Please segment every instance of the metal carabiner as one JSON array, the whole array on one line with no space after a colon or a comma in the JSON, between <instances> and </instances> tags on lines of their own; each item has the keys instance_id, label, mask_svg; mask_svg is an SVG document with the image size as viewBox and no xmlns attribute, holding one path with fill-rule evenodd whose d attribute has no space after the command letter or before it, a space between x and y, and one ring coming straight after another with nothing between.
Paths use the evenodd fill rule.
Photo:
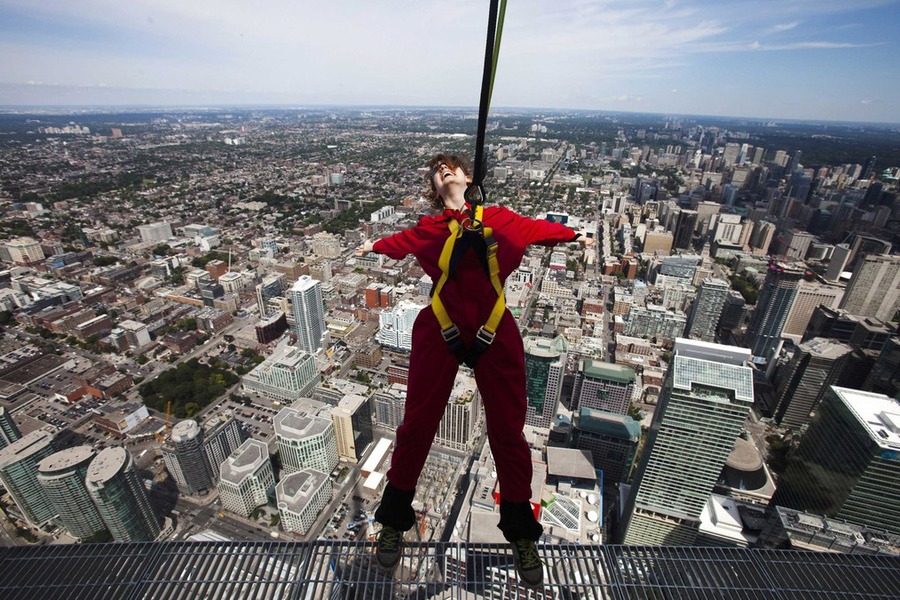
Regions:
<instances>
[{"instance_id":1,"label":"metal carabiner","mask_svg":"<svg viewBox=\"0 0 900 600\"><path fill-rule=\"evenodd\" d=\"M482 184L478 183L472 183L467 188L464 194L465 200L472 206L484 204L486 197L486 195Z\"/></svg>"}]
</instances>

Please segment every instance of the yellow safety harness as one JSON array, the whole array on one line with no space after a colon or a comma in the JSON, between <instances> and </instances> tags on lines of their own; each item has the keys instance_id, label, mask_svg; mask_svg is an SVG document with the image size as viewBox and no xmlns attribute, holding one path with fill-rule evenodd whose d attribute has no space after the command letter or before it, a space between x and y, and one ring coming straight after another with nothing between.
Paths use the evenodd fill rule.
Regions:
<instances>
[{"instance_id":1,"label":"yellow safety harness","mask_svg":"<svg viewBox=\"0 0 900 600\"><path fill-rule=\"evenodd\" d=\"M500 269L497 257L498 245L492 234L492 228L484 226L482 219L483 213L483 204L474 204L474 216L466 218L461 224L451 217L448 223L450 233L444 244L439 261L442 274L433 290L431 303L433 311L440 325L442 336L459 362L473 368L478 359L488 348L493 340L506 308L504 291L499 276ZM484 244L484 253L482 260L497 297L488 320L479 329L471 347L466 347L458 329L451 319L440 297L440 293L446 283L452 276L458 263L476 240L478 245ZM469 235L468 243L457 244L458 241L466 239Z\"/></svg>"},{"instance_id":2,"label":"yellow safety harness","mask_svg":"<svg viewBox=\"0 0 900 600\"><path fill-rule=\"evenodd\" d=\"M464 194L472 209L474 216L465 219L461 225L453 217L448 221L449 235L444 245L439 261L442 274L432 292L432 309L439 322L443 337L460 363L473 368L478 359L488 348L493 341L506 307L503 287L499 277L498 248L490 227L485 227L482 220L484 197L483 181L485 175L484 146L486 127L506 8L506 0L491 0L489 8L488 25L476 142L476 150L473 181ZM440 296L441 290L453 273L456 266L472 245L485 246L480 258L498 297L486 323L479 328L471 347L467 348L460 336L459 330L450 318Z\"/></svg>"}]
</instances>

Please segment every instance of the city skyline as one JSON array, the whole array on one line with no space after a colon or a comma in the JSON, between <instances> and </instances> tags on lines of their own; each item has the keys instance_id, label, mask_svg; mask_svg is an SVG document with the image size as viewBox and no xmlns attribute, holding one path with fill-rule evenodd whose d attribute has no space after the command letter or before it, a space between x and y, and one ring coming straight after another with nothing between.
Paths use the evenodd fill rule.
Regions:
<instances>
[{"instance_id":1,"label":"city skyline","mask_svg":"<svg viewBox=\"0 0 900 600\"><path fill-rule=\"evenodd\" d=\"M470 0L444 5L404 2L389 7L358 2L307 6L278 2L262 7L203 2L188 5L139 2L120 5L92 2L75 6L56 0L35 5L15 0L0 1L0 48L7 59L0 68L0 106L247 105L311 105L477 106L488 5ZM508 6L492 106L711 115L756 118L880 122L897 122L900 82L895 61L900 5L896 0L869 0L852 3L799 1L788 3L765 0L731 6L727 12L709 1L643 0L626 5L572 0L549 4L529 0Z\"/></svg>"}]
</instances>

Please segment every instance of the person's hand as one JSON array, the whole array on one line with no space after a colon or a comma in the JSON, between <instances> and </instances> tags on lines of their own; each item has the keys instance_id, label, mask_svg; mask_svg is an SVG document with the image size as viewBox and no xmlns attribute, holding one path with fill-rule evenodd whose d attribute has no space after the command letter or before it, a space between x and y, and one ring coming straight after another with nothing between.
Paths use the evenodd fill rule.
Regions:
<instances>
[{"instance_id":1,"label":"person's hand","mask_svg":"<svg viewBox=\"0 0 900 600\"><path fill-rule=\"evenodd\" d=\"M374 245L372 241L367 239L360 247L358 247L354 253L355 256L362 256L367 253L373 251L373 247Z\"/></svg>"}]
</instances>

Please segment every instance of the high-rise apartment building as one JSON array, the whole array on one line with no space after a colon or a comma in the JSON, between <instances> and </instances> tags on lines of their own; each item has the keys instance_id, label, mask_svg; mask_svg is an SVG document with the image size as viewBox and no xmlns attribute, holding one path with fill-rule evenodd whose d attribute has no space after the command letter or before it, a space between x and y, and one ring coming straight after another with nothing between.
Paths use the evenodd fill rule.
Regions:
<instances>
[{"instance_id":1,"label":"high-rise apartment building","mask_svg":"<svg viewBox=\"0 0 900 600\"><path fill-rule=\"evenodd\" d=\"M306 468L290 473L282 477L276 487L276 499L282 527L285 531L305 535L331 499L332 495L331 481L327 473L323 473L313 469Z\"/></svg>"},{"instance_id":2,"label":"high-rise apartment building","mask_svg":"<svg viewBox=\"0 0 900 600\"><path fill-rule=\"evenodd\" d=\"M331 415L335 431L337 451L340 459L356 462L361 458L366 449L373 440L371 404L366 397L354 394L346 394L338 402L337 406L332 410Z\"/></svg>"},{"instance_id":3,"label":"high-rise apartment building","mask_svg":"<svg viewBox=\"0 0 900 600\"><path fill-rule=\"evenodd\" d=\"M723 280L707 277L701 284L699 292L693 304L689 315L685 332L686 337L710 342L714 341L722 311L730 291L730 285Z\"/></svg>"},{"instance_id":4,"label":"high-rise apartment building","mask_svg":"<svg viewBox=\"0 0 900 600\"><path fill-rule=\"evenodd\" d=\"M435 436L435 443L453 449L463 451L471 449L473 443L477 437L479 420L481 415L481 400L473 379L458 375Z\"/></svg>"},{"instance_id":5,"label":"high-rise apartment building","mask_svg":"<svg viewBox=\"0 0 900 600\"><path fill-rule=\"evenodd\" d=\"M900 308L900 256L884 255L867 255L858 263L848 284L840 307L854 315L875 317L886 322L892 321Z\"/></svg>"},{"instance_id":6,"label":"high-rise apartment building","mask_svg":"<svg viewBox=\"0 0 900 600\"><path fill-rule=\"evenodd\" d=\"M37 240L29 237L22 237L11 240L5 243L5 247L10 258L11 262L18 264L32 264L44 260L45 256L40 244Z\"/></svg>"},{"instance_id":7,"label":"high-rise apartment building","mask_svg":"<svg viewBox=\"0 0 900 600\"><path fill-rule=\"evenodd\" d=\"M290 407L285 407L272 419L283 473L293 473L305 469L314 469L327 474L335 468L339 461L334 426L331 420L309 415Z\"/></svg>"},{"instance_id":8,"label":"high-rise apartment building","mask_svg":"<svg viewBox=\"0 0 900 600\"><path fill-rule=\"evenodd\" d=\"M556 415L561 393L567 358L568 346L563 335L553 339L530 337L524 338L527 406L526 424L537 427L549 428Z\"/></svg>"},{"instance_id":9,"label":"high-rise apartment building","mask_svg":"<svg viewBox=\"0 0 900 600\"><path fill-rule=\"evenodd\" d=\"M0 449L4 448L16 441L21 437L19 430L9 411L4 407L0 405Z\"/></svg>"},{"instance_id":10,"label":"high-rise apartment building","mask_svg":"<svg viewBox=\"0 0 900 600\"><path fill-rule=\"evenodd\" d=\"M754 356L769 362L782 348L782 333L789 313L797 294L798 289L806 271L803 268L783 263L770 263L747 333L747 344Z\"/></svg>"},{"instance_id":11,"label":"high-rise apartment building","mask_svg":"<svg viewBox=\"0 0 900 600\"><path fill-rule=\"evenodd\" d=\"M798 287L796 296L786 319L782 335L796 343L800 341L805 333L815 309L821 306L832 307L836 308L843 296L844 290L840 287L802 281Z\"/></svg>"},{"instance_id":12,"label":"high-rise apartment building","mask_svg":"<svg viewBox=\"0 0 900 600\"><path fill-rule=\"evenodd\" d=\"M269 307L271 299L282 296L285 290L285 275L280 274L266 276L255 288L260 319L265 319L271 316L272 312Z\"/></svg>"},{"instance_id":13,"label":"high-rise apartment building","mask_svg":"<svg viewBox=\"0 0 900 600\"><path fill-rule=\"evenodd\" d=\"M861 524L900 535L900 458L900 400L879 394L832 386L825 395L779 482L771 504Z\"/></svg>"},{"instance_id":14,"label":"high-rise apartment building","mask_svg":"<svg viewBox=\"0 0 900 600\"><path fill-rule=\"evenodd\" d=\"M895 336L885 342L864 384L864 389L894 397L900 392L900 337Z\"/></svg>"},{"instance_id":15,"label":"high-rise apartment building","mask_svg":"<svg viewBox=\"0 0 900 600\"><path fill-rule=\"evenodd\" d=\"M572 399L572 409L590 408L620 414L626 414L634 394L634 388L636 379L635 372L631 367L601 362L590 359L585 359L580 362L576 376Z\"/></svg>"},{"instance_id":16,"label":"high-rise apartment building","mask_svg":"<svg viewBox=\"0 0 900 600\"><path fill-rule=\"evenodd\" d=\"M20 510L26 521L34 527L47 522L55 516L56 512L46 492L37 480L38 464L44 459L55 453L56 449L53 442L53 434L40 429L27 434L11 444L0 450L0 480Z\"/></svg>"},{"instance_id":17,"label":"high-rise apartment building","mask_svg":"<svg viewBox=\"0 0 900 600\"><path fill-rule=\"evenodd\" d=\"M123 447L111 447L103 450L93 459L88 468L85 484L104 522L115 540L121 542L154 541L160 533L160 522L153 510L142 481L135 470L132 456Z\"/></svg>"},{"instance_id":18,"label":"high-rise apartment building","mask_svg":"<svg viewBox=\"0 0 900 600\"><path fill-rule=\"evenodd\" d=\"M324 305L321 282L305 275L300 277L290 290L297 338L297 346L313 355L323 347L326 334Z\"/></svg>"},{"instance_id":19,"label":"high-rise apartment building","mask_svg":"<svg viewBox=\"0 0 900 600\"><path fill-rule=\"evenodd\" d=\"M774 237L776 229L776 225L768 221L755 221L749 241L753 254L760 255L766 255Z\"/></svg>"},{"instance_id":20,"label":"high-rise apartment building","mask_svg":"<svg viewBox=\"0 0 900 600\"><path fill-rule=\"evenodd\" d=\"M692 545L697 537L701 514L732 450L753 402L753 372L745 363L751 356L746 349L678 338L635 477L624 507L621 525L624 543L639 545Z\"/></svg>"},{"instance_id":21,"label":"high-rise apartment building","mask_svg":"<svg viewBox=\"0 0 900 600\"><path fill-rule=\"evenodd\" d=\"M838 281L845 269L849 261L851 254L851 250L849 244L842 243L835 245L824 277L830 281Z\"/></svg>"},{"instance_id":22,"label":"high-rise apartment building","mask_svg":"<svg viewBox=\"0 0 900 600\"><path fill-rule=\"evenodd\" d=\"M637 448L641 438L641 423L626 415L618 414L587 408L581 408L574 422L573 444L576 449L590 451L595 468L603 471L603 486L613 486L626 480L631 471Z\"/></svg>"},{"instance_id":23,"label":"high-rise apartment building","mask_svg":"<svg viewBox=\"0 0 900 600\"><path fill-rule=\"evenodd\" d=\"M740 328L744 322L747 312L747 305L745 300L741 294L735 290L731 290L725 299L718 326L721 334L727 334Z\"/></svg>"},{"instance_id":24,"label":"high-rise apartment building","mask_svg":"<svg viewBox=\"0 0 900 600\"><path fill-rule=\"evenodd\" d=\"M180 492L184 494L192 494L206 491L213 487L213 481L204 447L204 440L203 431L195 420L186 420L178 423L173 426L169 437L162 447L163 457L168 470L175 480Z\"/></svg>"},{"instance_id":25,"label":"high-rise apartment building","mask_svg":"<svg viewBox=\"0 0 900 600\"><path fill-rule=\"evenodd\" d=\"M55 453L42 460L38 465L37 479L45 491L56 512L56 522L66 528L73 537L84 540L108 531L86 487L85 480L89 465L95 457L95 451L89 446L75 446Z\"/></svg>"},{"instance_id":26,"label":"high-rise apartment building","mask_svg":"<svg viewBox=\"0 0 900 600\"><path fill-rule=\"evenodd\" d=\"M412 337L412 327L419 313L425 306L407 301L402 301L392 308L385 308L379 315L379 330L376 338L378 342L384 346L394 349L407 352L411 351Z\"/></svg>"},{"instance_id":27,"label":"high-rise apartment building","mask_svg":"<svg viewBox=\"0 0 900 600\"><path fill-rule=\"evenodd\" d=\"M204 450L214 486L218 479L220 465L249 437L241 422L230 416L217 416L203 424L204 436Z\"/></svg>"},{"instance_id":28,"label":"high-rise apartment building","mask_svg":"<svg viewBox=\"0 0 900 600\"><path fill-rule=\"evenodd\" d=\"M167 222L163 221L150 224L137 226L137 229L142 241L146 243L151 242L165 241L173 237L172 226Z\"/></svg>"},{"instance_id":29,"label":"high-rise apartment building","mask_svg":"<svg viewBox=\"0 0 900 600\"><path fill-rule=\"evenodd\" d=\"M217 490L224 509L248 518L256 508L266 504L268 491L272 489L275 485L272 465L266 443L253 439L246 439L221 465Z\"/></svg>"},{"instance_id":30,"label":"high-rise apartment building","mask_svg":"<svg viewBox=\"0 0 900 600\"><path fill-rule=\"evenodd\" d=\"M276 400L295 400L310 393L321 380L314 356L301 348L283 345L277 348L267 359L242 377L242 386L246 389Z\"/></svg>"},{"instance_id":31,"label":"high-rise apartment building","mask_svg":"<svg viewBox=\"0 0 900 600\"><path fill-rule=\"evenodd\" d=\"M698 212L694 210L681 209L676 213L677 217L674 222L674 226L669 229L673 232L673 239L674 247L687 250L691 248L694 233L697 227L698 221Z\"/></svg>"},{"instance_id":32,"label":"high-rise apartment building","mask_svg":"<svg viewBox=\"0 0 900 600\"><path fill-rule=\"evenodd\" d=\"M800 345L789 363L780 368L775 378L776 390L774 397L774 410L762 412L772 415L780 426L798 429L807 423L811 412L815 410L828 388L837 383L853 351L851 347L835 340L824 338L814 338Z\"/></svg>"},{"instance_id":33,"label":"high-rise apartment building","mask_svg":"<svg viewBox=\"0 0 900 600\"><path fill-rule=\"evenodd\" d=\"M404 414L407 389L407 385L400 383L392 383L389 387L376 390L373 396L374 414L376 424L382 427L392 430L396 430L402 422Z\"/></svg>"}]
</instances>

